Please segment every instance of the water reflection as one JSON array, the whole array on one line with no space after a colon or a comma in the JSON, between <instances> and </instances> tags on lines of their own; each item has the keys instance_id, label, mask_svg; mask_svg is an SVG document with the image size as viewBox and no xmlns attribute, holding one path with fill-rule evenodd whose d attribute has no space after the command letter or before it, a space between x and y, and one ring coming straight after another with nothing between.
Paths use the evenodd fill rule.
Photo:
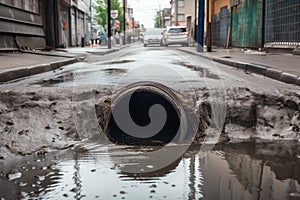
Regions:
<instances>
[{"instance_id":1,"label":"water reflection","mask_svg":"<svg viewBox=\"0 0 300 200\"><path fill-rule=\"evenodd\" d=\"M134 164L146 149L111 145L87 144L82 147L55 154L49 154L44 157L34 156L19 160L0 162L1 171L0 184L0 198L11 199L27 198L72 199L190 199L300 199L300 193L300 148L298 143L283 143L249 142L242 143L219 145L204 158L200 157L199 151L200 146L192 146L185 155L168 166L152 173L128 173L124 169ZM11 181L6 177L13 170L23 173L21 177ZM149 147L152 151L156 147Z\"/></svg>"},{"instance_id":2,"label":"water reflection","mask_svg":"<svg viewBox=\"0 0 300 200\"><path fill-rule=\"evenodd\" d=\"M201 77L214 79L218 80L222 78L218 75L214 73L207 68L202 67L200 66L196 66L188 62L178 61L177 62L173 62L173 64L182 66L187 68L191 70L200 72Z\"/></svg>"}]
</instances>

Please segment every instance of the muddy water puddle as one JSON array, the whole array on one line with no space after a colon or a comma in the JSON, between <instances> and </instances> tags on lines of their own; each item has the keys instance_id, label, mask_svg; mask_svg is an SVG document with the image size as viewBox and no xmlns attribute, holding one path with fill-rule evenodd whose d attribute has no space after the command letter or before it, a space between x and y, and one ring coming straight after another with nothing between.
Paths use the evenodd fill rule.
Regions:
<instances>
[{"instance_id":1,"label":"muddy water puddle","mask_svg":"<svg viewBox=\"0 0 300 200\"><path fill-rule=\"evenodd\" d=\"M94 144L87 144L82 147L45 155L27 157L19 160L0 162L0 199L112 199L215 199L300 199L300 160L299 143L281 143L250 142L214 146L214 150L204 157L199 153L200 147L195 145L183 156L164 168L150 173L127 173L125 168L136 164L147 148L141 148ZM155 150L153 146L151 151Z\"/></svg>"},{"instance_id":2,"label":"muddy water puddle","mask_svg":"<svg viewBox=\"0 0 300 200\"><path fill-rule=\"evenodd\" d=\"M64 86L71 87L75 85L103 85L101 84L110 85L117 84L119 76L123 74L126 74L128 70L127 69L117 68L107 68L105 69L99 70L98 72L92 71L83 71L79 73L72 72L68 72L63 74L56 75L48 78L45 78L41 80L35 81L29 85L38 85L44 87L60 86Z\"/></svg>"},{"instance_id":3,"label":"muddy water puddle","mask_svg":"<svg viewBox=\"0 0 300 200\"><path fill-rule=\"evenodd\" d=\"M77 74L75 73L66 73L62 75L55 76L50 78L37 81L31 84L34 85L39 85L43 87L60 86L67 86L82 85L86 84L90 85L95 84L100 84L104 82L107 84L113 84L118 81L113 82L113 79L120 75L127 73L128 69L116 68L109 68L105 69L102 69L101 71L100 69L98 73L88 71L86 72L81 72ZM106 77L103 76L110 76L109 79ZM85 78L88 77L88 80Z\"/></svg>"},{"instance_id":4,"label":"muddy water puddle","mask_svg":"<svg viewBox=\"0 0 300 200\"><path fill-rule=\"evenodd\" d=\"M67 73L62 75L61 75L47 79L40 80L36 82L33 83L33 85L36 84L40 85L44 87L54 86L55 85L61 84L67 82L73 82L75 80L76 76L76 74L74 73Z\"/></svg>"},{"instance_id":5,"label":"muddy water puddle","mask_svg":"<svg viewBox=\"0 0 300 200\"><path fill-rule=\"evenodd\" d=\"M172 63L178 65L179 65L187 68L193 71L195 71L200 72L201 76L201 77L213 79L217 79L217 80L221 79L221 77L215 73L214 73L207 68L202 67L194 65L188 62L177 61L177 62Z\"/></svg>"}]
</instances>

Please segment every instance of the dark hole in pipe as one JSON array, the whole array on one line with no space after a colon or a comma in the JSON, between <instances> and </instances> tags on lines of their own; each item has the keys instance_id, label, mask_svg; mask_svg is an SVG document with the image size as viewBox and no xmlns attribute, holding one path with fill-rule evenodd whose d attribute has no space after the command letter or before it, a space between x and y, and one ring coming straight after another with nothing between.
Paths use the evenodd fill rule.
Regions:
<instances>
[{"instance_id":1,"label":"dark hole in pipe","mask_svg":"<svg viewBox=\"0 0 300 200\"><path fill-rule=\"evenodd\" d=\"M130 145L161 145L166 144L172 141L176 136L180 126L180 117L178 112L174 103L173 103L164 96L150 90L136 90L132 95L129 104L129 112L133 121L140 126L147 126L151 121L149 115L149 110L154 104L159 104L165 108L167 115L167 119L165 124L161 130L155 135L151 137L147 138L142 138L134 137L124 132L117 124L112 114L111 114L109 118L107 136L112 142ZM121 98L118 102L120 103L125 98ZM114 106L118 106L118 103ZM137 134L143 134L142 132Z\"/></svg>"}]
</instances>

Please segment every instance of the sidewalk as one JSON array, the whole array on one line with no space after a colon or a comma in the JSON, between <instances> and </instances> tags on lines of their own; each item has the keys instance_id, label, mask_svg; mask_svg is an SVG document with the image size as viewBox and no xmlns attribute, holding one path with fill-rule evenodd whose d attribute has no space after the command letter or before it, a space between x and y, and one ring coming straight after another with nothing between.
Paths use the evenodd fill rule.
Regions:
<instances>
[{"instance_id":1,"label":"sidewalk","mask_svg":"<svg viewBox=\"0 0 300 200\"><path fill-rule=\"evenodd\" d=\"M86 58L89 54L102 55L118 51L127 46L116 46L109 50L106 46L99 46L97 47L71 48L65 49L58 49L55 51L34 51L10 52L8 53L4 52L0 52L0 59L1 63L0 68L0 84L6 82L20 78L45 72L49 71L54 70L63 66L77 62Z\"/></svg>"},{"instance_id":2,"label":"sidewalk","mask_svg":"<svg viewBox=\"0 0 300 200\"><path fill-rule=\"evenodd\" d=\"M258 74L280 81L290 84L300 85L300 56L296 55L288 54L281 54L267 53L258 51L250 50L243 51L237 48L229 49L213 48L213 52L207 52L201 53L197 52L196 47L188 47L184 48L180 48L179 50L184 52L189 53L208 59L210 59L216 62L240 69L244 70L245 72L249 72Z\"/></svg>"}]
</instances>

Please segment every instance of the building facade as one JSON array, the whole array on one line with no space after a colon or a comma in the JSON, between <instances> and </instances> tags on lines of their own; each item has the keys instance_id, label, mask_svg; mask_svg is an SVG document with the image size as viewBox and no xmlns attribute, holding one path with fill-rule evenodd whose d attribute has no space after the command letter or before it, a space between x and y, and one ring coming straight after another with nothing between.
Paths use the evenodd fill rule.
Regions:
<instances>
[{"instance_id":1,"label":"building facade","mask_svg":"<svg viewBox=\"0 0 300 200\"><path fill-rule=\"evenodd\" d=\"M47 1L45 0L0 0L0 50L17 50L21 48L44 48L46 45L46 31L45 27L46 21L46 9Z\"/></svg>"},{"instance_id":2,"label":"building facade","mask_svg":"<svg viewBox=\"0 0 300 200\"><path fill-rule=\"evenodd\" d=\"M67 47L85 45L89 38L88 26L89 20L89 6L82 0L4 0L0 0L0 50L36 49Z\"/></svg>"},{"instance_id":3,"label":"building facade","mask_svg":"<svg viewBox=\"0 0 300 200\"><path fill-rule=\"evenodd\" d=\"M171 25L171 9L169 8L165 8L161 10L160 11L160 28L165 28Z\"/></svg>"},{"instance_id":4,"label":"building facade","mask_svg":"<svg viewBox=\"0 0 300 200\"><path fill-rule=\"evenodd\" d=\"M186 26L190 29L194 23L195 17L195 8L196 8L194 0L172 0L170 1L171 7L171 25L179 25Z\"/></svg>"}]
</instances>

